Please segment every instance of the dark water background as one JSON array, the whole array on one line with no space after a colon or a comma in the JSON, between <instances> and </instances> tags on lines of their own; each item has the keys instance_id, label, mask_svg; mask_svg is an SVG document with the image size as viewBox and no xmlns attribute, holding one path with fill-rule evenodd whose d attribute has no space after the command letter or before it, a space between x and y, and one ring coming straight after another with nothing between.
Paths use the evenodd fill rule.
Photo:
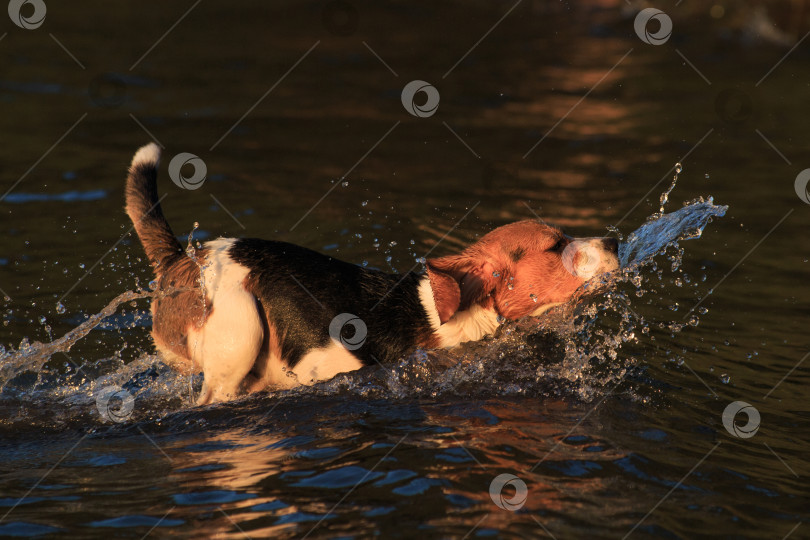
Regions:
<instances>
[{"instance_id":1,"label":"dark water background","mask_svg":"<svg viewBox=\"0 0 810 540\"><path fill-rule=\"evenodd\" d=\"M807 30L799 2L772 3L766 15L742 3L658 5L673 19L673 36L660 47L642 42L633 30L636 9L623 2L302 2L48 2L44 25L27 31L0 16L0 192L0 287L4 300L0 341L9 349L0 368L0 536L127 537L370 537L741 538L810 538L807 455L810 442L808 292L810 208L795 193L794 178L809 166L810 41L797 44ZM26 344L61 337L123 292L146 286L152 277L122 209L124 173L135 149L154 138L166 147L160 187L165 212L180 236L198 222L197 240L232 235L283 239L377 268L407 272L426 252L451 253L497 225L539 214L581 236L603 234L613 224L626 236L654 212L679 160L684 168L669 205L709 195L730 209L699 238L670 249L607 295L579 306L573 327L559 320L448 354L422 355L387 369L372 368L308 390L258 396L202 409L192 407L187 381L170 373L150 351L146 300L129 301L66 353L40 354ZM209 177L199 190L180 190L165 175L169 156L191 151L205 160ZM442 97L435 115L419 119L404 110L399 93L414 78L434 84ZM489 493L492 480L503 472L516 475L528 488L524 506L515 512L496 507ZM131 415L121 424L102 417L96 407L99 390L117 384L135 397ZM753 405L762 418L754 437L737 437L723 426L722 413L735 400ZM763 37L767 30L785 32L783 45Z\"/></svg>"}]
</instances>

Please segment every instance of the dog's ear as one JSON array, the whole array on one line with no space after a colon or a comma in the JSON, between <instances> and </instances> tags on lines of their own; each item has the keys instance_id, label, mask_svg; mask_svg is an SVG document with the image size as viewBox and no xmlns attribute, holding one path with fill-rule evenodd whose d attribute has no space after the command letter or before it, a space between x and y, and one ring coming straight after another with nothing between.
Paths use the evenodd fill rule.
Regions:
<instances>
[{"instance_id":1,"label":"dog's ear","mask_svg":"<svg viewBox=\"0 0 810 540\"><path fill-rule=\"evenodd\" d=\"M429 264L427 266L427 273L432 291L435 304L439 315L440 323L443 324L449 320L459 308L461 297L460 287L455 279L449 274L445 272L434 268Z\"/></svg>"},{"instance_id":2,"label":"dog's ear","mask_svg":"<svg viewBox=\"0 0 810 540\"><path fill-rule=\"evenodd\" d=\"M498 273L493 265L488 260L462 253L429 260L427 264L428 272L442 323L458 310L467 310L471 305L484 301L494 290L499 280Z\"/></svg>"}]
</instances>

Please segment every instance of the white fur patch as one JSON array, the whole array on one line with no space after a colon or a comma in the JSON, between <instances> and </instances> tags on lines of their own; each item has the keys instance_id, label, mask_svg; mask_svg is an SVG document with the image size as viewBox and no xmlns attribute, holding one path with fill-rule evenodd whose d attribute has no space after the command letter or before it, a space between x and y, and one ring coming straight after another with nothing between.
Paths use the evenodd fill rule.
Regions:
<instances>
[{"instance_id":1,"label":"white fur patch","mask_svg":"<svg viewBox=\"0 0 810 540\"><path fill-rule=\"evenodd\" d=\"M362 362L337 341L333 339L329 346L311 350L305 354L292 370L296 377L298 383L305 385L311 385L317 382L331 379L337 374L356 370L363 367Z\"/></svg>"},{"instance_id":2,"label":"white fur patch","mask_svg":"<svg viewBox=\"0 0 810 540\"><path fill-rule=\"evenodd\" d=\"M141 165L152 165L157 166L160 160L161 154L161 149L156 143L150 143L137 150L132 161L132 166Z\"/></svg>"},{"instance_id":3,"label":"white fur patch","mask_svg":"<svg viewBox=\"0 0 810 540\"><path fill-rule=\"evenodd\" d=\"M235 397L244 378L251 370L260 351L263 339L263 329L255 298L242 285L250 270L233 261L227 253L235 239L221 239L205 243L209 252L203 272L206 301L206 309L213 309L202 328L196 328L192 323L189 327L188 344L193 362L203 368L205 387L199 403L225 400Z\"/></svg>"},{"instance_id":4,"label":"white fur patch","mask_svg":"<svg viewBox=\"0 0 810 540\"><path fill-rule=\"evenodd\" d=\"M541 315L552 308L556 306L561 305L561 302L557 302L555 303L551 303L540 306L540 307L530 314L530 316L534 316L536 317Z\"/></svg>"},{"instance_id":5,"label":"white fur patch","mask_svg":"<svg viewBox=\"0 0 810 540\"><path fill-rule=\"evenodd\" d=\"M474 305L467 310L456 312L451 319L442 325L436 333L440 340L440 347L450 348L467 341L476 341L495 332L500 324L494 309L486 309L478 305Z\"/></svg>"},{"instance_id":6,"label":"white fur patch","mask_svg":"<svg viewBox=\"0 0 810 540\"><path fill-rule=\"evenodd\" d=\"M432 329L436 332L441 326L440 317L438 312L429 277L425 276L420 283L418 287L418 290L420 301L427 314L429 323Z\"/></svg>"}]
</instances>

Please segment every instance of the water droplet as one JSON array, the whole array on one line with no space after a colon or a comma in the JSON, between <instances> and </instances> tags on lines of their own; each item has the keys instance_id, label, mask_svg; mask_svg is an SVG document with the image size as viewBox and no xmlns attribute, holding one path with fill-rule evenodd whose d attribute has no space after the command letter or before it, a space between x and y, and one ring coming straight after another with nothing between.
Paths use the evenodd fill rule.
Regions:
<instances>
[{"instance_id":1,"label":"water droplet","mask_svg":"<svg viewBox=\"0 0 810 540\"><path fill-rule=\"evenodd\" d=\"M66 310L65 306L60 302L57 302L56 307L56 312L59 314L64 314Z\"/></svg>"},{"instance_id":2,"label":"water droplet","mask_svg":"<svg viewBox=\"0 0 810 540\"><path fill-rule=\"evenodd\" d=\"M395 241L391 241L390 243L389 241L389 246L392 247L396 246L397 244L397 242Z\"/></svg>"},{"instance_id":3,"label":"water droplet","mask_svg":"<svg viewBox=\"0 0 810 540\"><path fill-rule=\"evenodd\" d=\"M81 263L78 265L80 269L85 269L85 264L83 263Z\"/></svg>"},{"instance_id":4,"label":"water droplet","mask_svg":"<svg viewBox=\"0 0 810 540\"><path fill-rule=\"evenodd\" d=\"M497 316L496 320L498 324L503 324L506 320L506 318L501 315L497 315Z\"/></svg>"},{"instance_id":5,"label":"water droplet","mask_svg":"<svg viewBox=\"0 0 810 540\"><path fill-rule=\"evenodd\" d=\"M363 267L367 267L369 263L368 262L367 260L363 260L361 264L362 264Z\"/></svg>"},{"instance_id":6,"label":"water droplet","mask_svg":"<svg viewBox=\"0 0 810 540\"><path fill-rule=\"evenodd\" d=\"M365 207L367 206L369 201L367 200L361 202L361 206Z\"/></svg>"},{"instance_id":7,"label":"water droplet","mask_svg":"<svg viewBox=\"0 0 810 540\"><path fill-rule=\"evenodd\" d=\"M348 181L344 181L341 183L342 187L347 187L349 186L349 182Z\"/></svg>"},{"instance_id":8,"label":"water droplet","mask_svg":"<svg viewBox=\"0 0 810 540\"><path fill-rule=\"evenodd\" d=\"M45 325L47 321L46 322L46 318L44 316L40 316L39 319L40 324Z\"/></svg>"},{"instance_id":9,"label":"water droplet","mask_svg":"<svg viewBox=\"0 0 810 540\"><path fill-rule=\"evenodd\" d=\"M148 285L149 289L154 291L155 290L158 288L158 281L156 280L151 280Z\"/></svg>"},{"instance_id":10,"label":"water droplet","mask_svg":"<svg viewBox=\"0 0 810 540\"><path fill-rule=\"evenodd\" d=\"M508 285L508 289L513 291L514 287L513 283L509 283Z\"/></svg>"},{"instance_id":11,"label":"water droplet","mask_svg":"<svg viewBox=\"0 0 810 540\"><path fill-rule=\"evenodd\" d=\"M730 375L723 373L722 375L721 373L720 379L723 384L727 384L729 383L731 378Z\"/></svg>"},{"instance_id":12,"label":"water droplet","mask_svg":"<svg viewBox=\"0 0 810 540\"><path fill-rule=\"evenodd\" d=\"M195 221L193 224L193 229L195 230L199 228L199 222Z\"/></svg>"},{"instance_id":13,"label":"water droplet","mask_svg":"<svg viewBox=\"0 0 810 540\"><path fill-rule=\"evenodd\" d=\"M496 271L492 273L492 276L498 278L496 277L500 277L500 273Z\"/></svg>"},{"instance_id":14,"label":"water droplet","mask_svg":"<svg viewBox=\"0 0 810 540\"><path fill-rule=\"evenodd\" d=\"M537 297L533 292L532 294L531 292L530 297L535 304L538 300L537 301Z\"/></svg>"},{"instance_id":15,"label":"water droplet","mask_svg":"<svg viewBox=\"0 0 810 540\"><path fill-rule=\"evenodd\" d=\"M675 168L676 175L681 173L683 168L681 163L676 163Z\"/></svg>"},{"instance_id":16,"label":"water droplet","mask_svg":"<svg viewBox=\"0 0 810 540\"><path fill-rule=\"evenodd\" d=\"M709 179L710 177L710 176L707 172L705 175L705 179Z\"/></svg>"}]
</instances>

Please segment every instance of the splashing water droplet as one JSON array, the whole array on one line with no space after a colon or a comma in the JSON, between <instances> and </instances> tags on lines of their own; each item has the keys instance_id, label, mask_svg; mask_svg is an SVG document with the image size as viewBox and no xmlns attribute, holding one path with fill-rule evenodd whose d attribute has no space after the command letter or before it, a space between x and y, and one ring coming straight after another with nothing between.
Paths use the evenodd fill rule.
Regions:
<instances>
[{"instance_id":1,"label":"splashing water droplet","mask_svg":"<svg viewBox=\"0 0 810 540\"><path fill-rule=\"evenodd\" d=\"M60 302L57 302L56 307L56 312L59 314L64 314L66 310L65 306Z\"/></svg>"},{"instance_id":2,"label":"splashing water droplet","mask_svg":"<svg viewBox=\"0 0 810 540\"><path fill-rule=\"evenodd\" d=\"M45 317L46 316L40 316L39 319L40 324L44 325L48 322L47 321Z\"/></svg>"},{"instance_id":3,"label":"splashing water droplet","mask_svg":"<svg viewBox=\"0 0 810 540\"><path fill-rule=\"evenodd\" d=\"M530 297L534 303L537 303L537 297L533 292L532 294L531 292Z\"/></svg>"},{"instance_id":4,"label":"splashing water droplet","mask_svg":"<svg viewBox=\"0 0 810 540\"><path fill-rule=\"evenodd\" d=\"M500 273L496 271L492 273L492 276L498 278L496 277L500 277Z\"/></svg>"},{"instance_id":5,"label":"splashing water droplet","mask_svg":"<svg viewBox=\"0 0 810 540\"><path fill-rule=\"evenodd\" d=\"M348 181L344 181L341 183L342 187L347 187L349 186L349 182Z\"/></svg>"},{"instance_id":6,"label":"splashing water droplet","mask_svg":"<svg viewBox=\"0 0 810 540\"><path fill-rule=\"evenodd\" d=\"M148 284L149 289L154 291L155 290L158 288L158 284L157 280L151 280Z\"/></svg>"},{"instance_id":7,"label":"splashing water droplet","mask_svg":"<svg viewBox=\"0 0 810 540\"><path fill-rule=\"evenodd\" d=\"M727 384L729 383L731 379L730 375L723 373L720 378L720 379L723 384Z\"/></svg>"}]
</instances>

